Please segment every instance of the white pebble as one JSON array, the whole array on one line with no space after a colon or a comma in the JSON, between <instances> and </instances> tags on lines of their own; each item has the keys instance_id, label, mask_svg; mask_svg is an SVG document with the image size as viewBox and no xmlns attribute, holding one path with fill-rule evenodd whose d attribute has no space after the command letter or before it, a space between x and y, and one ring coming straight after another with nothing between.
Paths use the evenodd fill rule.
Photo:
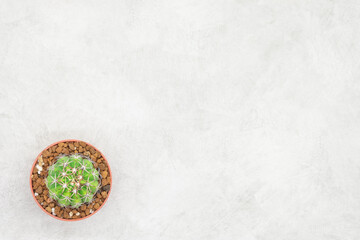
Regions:
<instances>
[{"instance_id":1,"label":"white pebble","mask_svg":"<svg viewBox=\"0 0 360 240\"><path fill-rule=\"evenodd\" d=\"M93 209L89 209L91 210L88 212L93 213L94 212Z\"/></svg>"},{"instance_id":2,"label":"white pebble","mask_svg":"<svg viewBox=\"0 0 360 240\"><path fill-rule=\"evenodd\" d=\"M71 213L70 211L69 216L72 217L73 215L72 211Z\"/></svg>"},{"instance_id":3,"label":"white pebble","mask_svg":"<svg viewBox=\"0 0 360 240\"><path fill-rule=\"evenodd\" d=\"M33 195L38 196L38 193L34 192L36 193Z\"/></svg>"},{"instance_id":4,"label":"white pebble","mask_svg":"<svg viewBox=\"0 0 360 240\"><path fill-rule=\"evenodd\" d=\"M79 216L81 214L78 212L77 211L76 216Z\"/></svg>"},{"instance_id":5,"label":"white pebble","mask_svg":"<svg viewBox=\"0 0 360 240\"><path fill-rule=\"evenodd\" d=\"M41 172L43 168L38 164L37 163L36 168Z\"/></svg>"}]
</instances>

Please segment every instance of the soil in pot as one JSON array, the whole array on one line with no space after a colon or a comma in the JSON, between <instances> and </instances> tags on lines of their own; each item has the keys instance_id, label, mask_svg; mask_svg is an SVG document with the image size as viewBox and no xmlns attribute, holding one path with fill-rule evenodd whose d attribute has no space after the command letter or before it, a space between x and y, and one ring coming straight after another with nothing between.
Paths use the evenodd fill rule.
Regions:
<instances>
[{"instance_id":1,"label":"soil in pot","mask_svg":"<svg viewBox=\"0 0 360 240\"><path fill-rule=\"evenodd\" d=\"M41 207L50 214L62 219L80 219L92 215L103 205L109 194L111 186L111 173L106 161L98 150L84 142L80 141L66 141L64 142L60 142L45 149L38 158L32 173L31 176L31 186L35 197ZM81 156L86 157L91 160L94 167L100 172L101 184L91 203L84 204L77 208L65 207L60 206L56 201L49 197L49 191L46 185L46 179L48 175L48 168L55 163L60 156L68 155L77 154Z\"/></svg>"}]
</instances>

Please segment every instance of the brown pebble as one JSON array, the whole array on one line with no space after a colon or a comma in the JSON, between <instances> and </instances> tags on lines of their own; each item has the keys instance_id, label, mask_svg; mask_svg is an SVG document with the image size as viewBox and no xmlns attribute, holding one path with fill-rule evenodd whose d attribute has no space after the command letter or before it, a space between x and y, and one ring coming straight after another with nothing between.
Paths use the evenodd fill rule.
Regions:
<instances>
[{"instance_id":1,"label":"brown pebble","mask_svg":"<svg viewBox=\"0 0 360 240\"><path fill-rule=\"evenodd\" d=\"M83 205L79 208L83 211L87 210L86 209L86 205Z\"/></svg>"},{"instance_id":2,"label":"brown pebble","mask_svg":"<svg viewBox=\"0 0 360 240\"><path fill-rule=\"evenodd\" d=\"M90 150L91 147L88 145L87 144L85 148L87 149L85 150Z\"/></svg>"},{"instance_id":3,"label":"brown pebble","mask_svg":"<svg viewBox=\"0 0 360 240\"><path fill-rule=\"evenodd\" d=\"M60 147L63 147L64 143L62 142L58 143L59 148Z\"/></svg>"},{"instance_id":4,"label":"brown pebble","mask_svg":"<svg viewBox=\"0 0 360 240\"><path fill-rule=\"evenodd\" d=\"M110 189L110 185L107 185L103 187L102 190L105 191L109 191Z\"/></svg>"},{"instance_id":5,"label":"brown pebble","mask_svg":"<svg viewBox=\"0 0 360 240\"><path fill-rule=\"evenodd\" d=\"M81 217L85 217L86 216L85 212L81 212L80 215Z\"/></svg>"},{"instance_id":6,"label":"brown pebble","mask_svg":"<svg viewBox=\"0 0 360 240\"><path fill-rule=\"evenodd\" d=\"M74 142L74 146L78 148L79 146L79 142Z\"/></svg>"},{"instance_id":7,"label":"brown pebble","mask_svg":"<svg viewBox=\"0 0 360 240\"><path fill-rule=\"evenodd\" d=\"M84 151L83 147L81 146L80 145L79 150L80 153Z\"/></svg>"},{"instance_id":8,"label":"brown pebble","mask_svg":"<svg viewBox=\"0 0 360 240\"><path fill-rule=\"evenodd\" d=\"M45 211L49 211L47 212L51 213L51 208L49 207L44 208L47 210Z\"/></svg>"},{"instance_id":9,"label":"brown pebble","mask_svg":"<svg viewBox=\"0 0 360 240\"><path fill-rule=\"evenodd\" d=\"M54 203L50 203L49 205L51 208L55 207L55 204Z\"/></svg>"},{"instance_id":10,"label":"brown pebble","mask_svg":"<svg viewBox=\"0 0 360 240\"><path fill-rule=\"evenodd\" d=\"M102 179L101 182L103 186L104 184L104 186L108 184L108 183L107 179Z\"/></svg>"},{"instance_id":11,"label":"brown pebble","mask_svg":"<svg viewBox=\"0 0 360 240\"><path fill-rule=\"evenodd\" d=\"M62 147L58 147L57 149L56 147L56 152L59 153L63 152L62 151Z\"/></svg>"},{"instance_id":12,"label":"brown pebble","mask_svg":"<svg viewBox=\"0 0 360 240\"><path fill-rule=\"evenodd\" d=\"M98 164L99 163L95 162L93 164L95 168L98 168Z\"/></svg>"},{"instance_id":13,"label":"brown pebble","mask_svg":"<svg viewBox=\"0 0 360 240\"><path fill-rule=\"evenodd\" d=\"M84 142L79 142L80 145L84 148L85 148L87 144Z\"/></svg>"},{"instance_id":14,"label":"brown pebble","mask_svg":"<svg viewBox=\"0 0 360 240\"><path fill-rule=\"evenodd\" d=\"M74 144L70 143L69 146L70 149L73 150L75 149Z\"/></svg>"},{"instance_id":15,"label":"brown pebble","mask_svg":"<svg viewBox=\"0 0 360 240\"><path fill-rule=\"evenodd\" d=\"M90 210L88 209L86 209L85 212L86 215L89 215L90 214Z\"/></svg>"},{"instance_id":16,"label":"brown pebble","mask_svg":"<svg viewBox=\"0 0 360 240\"><path fill-rule=\"evenodd\" d=\"M60 211L60 207L58 206L56 206L54 211L56 215L58 215L62 213L64 211Z\"/></svg>"},{"instance_id":17,"label":"brown pebble","mask_svg":"<svg viewBox=\"0 0 360 240\"><path fill-rule=\"evenodd\" d=\"M66 148L64 148L62 152L63 153L67 155L69 155L69 150Z\"/></svg>"},{"instance_id":18,"label":"brown pebble","mask_svg":"<svg viewBox=\"0 0 360 240\"><path fill-rule=\"evenodd\" d=\"M104 192L101 192L102 197L105 198L107 197L107 192L103 191Z\"/></svg>"},{"instance_id":19,"label":"brown pebble","mask_svg":"<svg viewBox=\"0 0 360 240\"><path fill-rule=\"evenodd\" d=\"M93 154L97 151L92 147L90 147L90 153Z\"/></svg>"},{"instance_id":20,"label":"brown pebble","mask_svg":"<svg viewBox=\"0 0 360 240\"><path fill-rule=\"evenodd\" d=\"M57 145L55 145L51 147L52 151L52 152L56 152L55 151L57 147Z\"/></svg>"},{"instance_id":21,"label":"brown pebble","mask_svg":"<svg viewBox=\"0 0 360 240\"><path fill-rule=\"evenodd\" d=\"M102 171L101 174L102 177L105 178L107 177L108 173L107 171Z\"/></svg>"},{"instance_id":22,"label":"brown pebble","mask_svg":"<svg viewBox=\"0 0 360 240\"><path fill-rule=\"evenodd\" d=\"M100 206L97 202L94 206L95 209L97 210Z\"/></svg>"},{"instance_id":23,"label":"brown pebble","mask_svg":"<svg viewBox=\"0 0 360 240\"><path fill-rule=\"evenodd\" d=\"M105 168L105 164L101 163L100 162L99 167L101 170L105 170L106 166Z\"/></svg>"},{"instance_id":24,"label":"brown pebble","mask_svg":"<svg viewBox=\"0 0 360 240\"><path fill-rule=\"evenodd\" d=\"M36 183L41 184L42 180L43 179L39 178L36 180Z\"/></svg>"},{"instance_id":25,"label":"brown pebble","mask_svg":"<svg viewBox=\"0 0 360 240\"><path fill-rule=\"evenodd\" d=\"M39 186L36 190L37 193L40 194L41 194L43 190L41 186Z\"/></svg>"},{"instance_id":26,"label":"brown pebble","mask_svg":"<svg viewBox=\"0 0 360 240\"><path fill-rule=\"evenodd\" d=\"M44 152L43 150L42 157L44 158L48 157L50 154L50 152L46 150Z\"/></svg>"}]
</instances>

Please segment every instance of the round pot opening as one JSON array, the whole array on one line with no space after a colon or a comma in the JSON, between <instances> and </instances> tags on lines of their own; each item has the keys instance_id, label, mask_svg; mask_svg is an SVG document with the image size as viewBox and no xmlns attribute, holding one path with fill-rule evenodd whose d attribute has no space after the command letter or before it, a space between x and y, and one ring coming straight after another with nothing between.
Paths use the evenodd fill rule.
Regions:
<instances>
[{"instance_id":1,"label":"round pot opening","mask_svg":"<svg viewBox=\"0 0 360 240\"><path fill-rule=\"evenodd\" d=\"M103 207L110 195L112 184L112 177L110 167L104 155L94 146L86 142L73 139L68 139L56 142L45 148L36 158L32 166L30 176L30 189L34 199L38 206L47 214L57 219L65 221L78 221L89 217L93 215ZM97 176L93 182L98 181L96 187L92 188L90 196L87 194L87 199L82 200L72 206L65 205L61 194L65 191L58 190L55 195L52 186L54 185L49 185L47 179L49 171L54 171L50 166L59 166L58 160L61 161L65 159L78 159L78 158L88 163L89 168L94 169L92 173ZM78 186L78 190L84 183L84 189L90 189L89 184L87 181L77 182L72 181L70 184ZM81 199L86 195L81 195L81 192L77 193L75 186L72 186L72 192L71 199L76 197ZM52 178L54 182L64 181L64 189L66 186L64 178ZM80 167L75 169L81 170L85 173L86 169ZM79 180L83 177L79 172ZM66 172L65 165L62 170ZM67 187L65 192L69 190ZM54 179L60 179L59 181ZM70 177L65 179L70 179Z\"/></svg>"}]
</instances>

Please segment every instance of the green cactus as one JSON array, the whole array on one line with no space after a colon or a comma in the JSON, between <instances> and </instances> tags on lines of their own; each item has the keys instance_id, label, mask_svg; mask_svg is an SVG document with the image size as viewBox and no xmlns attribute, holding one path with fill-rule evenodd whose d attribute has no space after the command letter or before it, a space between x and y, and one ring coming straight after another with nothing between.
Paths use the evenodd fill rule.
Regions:
<instances>
[{"instance_id":1,"label":"green cactus","mask_svg":"<svg viewBox=\"0 0 360 240\"><path fill-rule=\"evenodd\" d=\"M94 196L100 187L99 178L99 173L93 166L91 161L78 155L73 155L69 156L63 156L57 160L54 164L49 167L48 174L46 181L46 185L49 191L49 196L58 202L62 206L69 206L76 208L82 205L82 204L91 202Z\"/></svg>"}]
</instances>

